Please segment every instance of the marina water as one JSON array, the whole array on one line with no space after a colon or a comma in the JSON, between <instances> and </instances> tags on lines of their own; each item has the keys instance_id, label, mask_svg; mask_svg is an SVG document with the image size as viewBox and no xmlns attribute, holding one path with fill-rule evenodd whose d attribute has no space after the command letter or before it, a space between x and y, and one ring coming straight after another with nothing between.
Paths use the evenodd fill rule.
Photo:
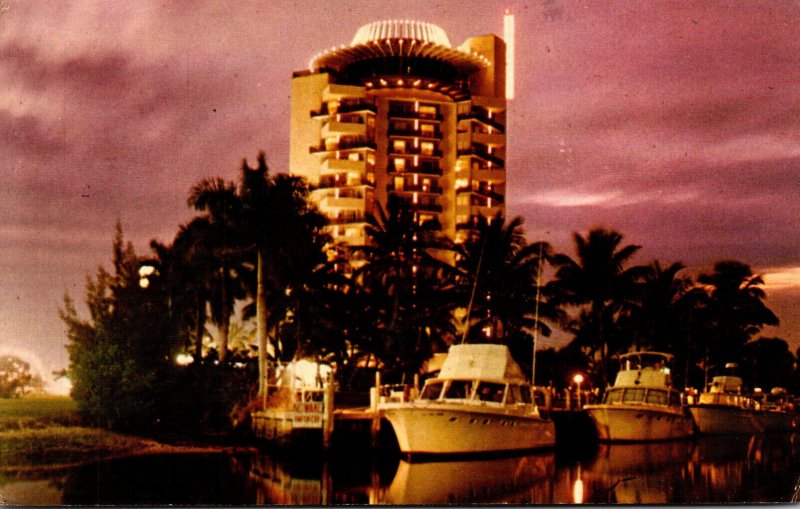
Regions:
<instances>
[{"instance_id":1,"label":"marina water","mask_svg":"<svg viewBox=\"0 0 800 509\"><path fill-rule=\"evenodd\" d=\"M564 503L692 503L791 502L800 476L800 434L773 434L769 435L704 437L699 439L643 444L580 446L527 455L496 458L472 458L449 461L406 462L396 454L336 454L325 459L312 454L264 452L241 455L153 455L106 461L58 471L0 474L0 503L19 505L36 504L202 504L246 505L251 504L416 504L481 503L549 504Z\"/></svg>"}]
</instances>

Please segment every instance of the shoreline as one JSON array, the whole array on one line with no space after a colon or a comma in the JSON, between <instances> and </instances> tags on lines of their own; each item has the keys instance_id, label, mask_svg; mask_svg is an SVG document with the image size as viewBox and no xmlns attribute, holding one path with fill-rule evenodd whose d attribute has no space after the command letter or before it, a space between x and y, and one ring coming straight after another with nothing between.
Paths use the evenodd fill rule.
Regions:
<instances>
[{"instance_id":1,"label":"shoreline","mask_svg":"<svg viewBox=\"0 0 800 509\"><path fill-rule=\"evenodd\" d=\"M50 472L75 468L103 461L111 461L119 459L164 454L239 454L256 452L257 448L252 446L178 445L166 444L149 439L141 439L144 444L128 451L115 452L105 455L96 453L101 449L86 452L86 458L64 463L49 463L22 465L0 465L0 474L28 473L37 472ZM132 435L122 435L134 439L140 439Z\"/></svg>"}]
</instances>

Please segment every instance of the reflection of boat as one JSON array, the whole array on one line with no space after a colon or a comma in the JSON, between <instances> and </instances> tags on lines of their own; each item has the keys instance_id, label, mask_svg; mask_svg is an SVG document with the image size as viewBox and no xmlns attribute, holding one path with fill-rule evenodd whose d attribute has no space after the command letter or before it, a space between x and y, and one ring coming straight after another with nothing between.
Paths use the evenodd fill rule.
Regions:
<instances>
[{"instance_id":1,"label":"reflection of boat","mask_svg":"<svg viewBox=\"0 0 800 509\"><path fill-rule=\"evenodd\" d=\"M668 365L672 359L672 355L656 352L635 352L619 356L622 366L616 378L614 386L607 391L602 404L588 405L585 408L595 423L600 440L613 441L653 441L685 438L691 436L694 430L692 419L682 406L679 392L671 387L671 377Z\"/></svg>"},{"instance_id":2,"label":"reflection of boat","mask_svg":"<svg viewBox=\"0 0 800 509\"><path fill-rule=\"evenodd\" d=\"M798 416L790 399L789 394L784 388L776 387L766 394L760 402L761 406L761 411L756 413L756 419L759 425L764 432L789 432L798 428Z\"/></svg>"},{"instance_id":3,"label":"reflection of boat","mask_svg":"<svg viewBox=\"0 0 800 509\"><path fill-rule=\"evenodd\" d=\"M706 392L700 393L699 402L689 407L698 429L702 434L731 433L760 433L762 429L757 418L757 403L750 397L744 394L744 386L741 377L730 375L714 376ZM727 364L726 369L736 368L736 364Z\"/></svg>"},{"instance_id":4,"label":"reflection of boat","mask_svg":"<svg viewBox=\"0 0 800 509\"><path fill-rule=\"evenodd\" d=\"M533 503L548 503L548 485L555 472L553 452L526 456L485 460L411 463L401 460L397 471L381 502L396 505L428 505L502 502Z\"/></svg>"},{"instance_id":5,"label":"reflection of boat","mask_svg":"<svg viewBox=\"0 0 800 509\"><path fill-rule=\"evenodd\" d=\"M384 414L394 428L400 449L404 454L443 454L525 450L553 446L555 442L555 430L552 421L541 416L533 400L533 394L518 365L513 360L506 346L493 344L464 344L451 347L438 377L427 381L418 399L412 402L384 405Z\"/></svg>"}]
</instances>

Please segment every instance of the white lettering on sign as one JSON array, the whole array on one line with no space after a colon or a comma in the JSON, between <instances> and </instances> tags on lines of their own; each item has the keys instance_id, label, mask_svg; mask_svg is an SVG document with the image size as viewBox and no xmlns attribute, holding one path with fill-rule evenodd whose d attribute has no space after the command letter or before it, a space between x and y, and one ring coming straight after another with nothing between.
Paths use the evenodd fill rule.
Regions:
<instances>
[{"instance_id":1,"label":"white lettering on sign","mask_svg":"<svg viewBox=\"0 0 800 509\"><path fill-rule=\"evenodd\" d=\"M295 428L322 428L323 412L323 404L320 402L293 402L293 423Z\"/></svg>"}]
</instances>

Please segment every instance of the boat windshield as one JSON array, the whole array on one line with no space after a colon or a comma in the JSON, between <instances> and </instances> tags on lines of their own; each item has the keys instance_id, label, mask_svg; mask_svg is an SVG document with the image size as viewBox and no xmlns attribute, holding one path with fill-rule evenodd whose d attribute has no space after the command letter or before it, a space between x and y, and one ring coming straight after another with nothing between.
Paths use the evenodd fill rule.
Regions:
<instances>
[{"instance_id":1,"label":"boat windshield","mask_svg":"<svg viewBox=\"0 0 800 509\"><path fill-rule=\"evenodd\" d=\"M451 380L449 383L445 393L444 398L449 399L466 399L470 397L472 388L472 382L463 380Z\"/></svg>"},{"instance_id":2,"label":"boat windshield","mask_svg":"<svg viewBox=\"0 0 800 509\"><path fill-rule=\"evenodd\" d=\"M505 384L489 382L480 382L478 389L477 397L482 401L497 402L502 402L505 389Z\"/></svg>"},{"instance_id":3,"label":"boat windshield","mask_svg":"<svg viewBox=\"0 0 800 509\"><path fill-rule=\"evenodd\" d=\"M420 399L437 400L441 394L443 386L443 382L438 381L436 382L430 382L426 384L420 396Z\"/></svg>"},{"instance_id":4,"label":"boat windshield","mask_svg":"<svg viewBox=\"0 0 800 509\"><path fill-rule=\"evenodd\" d=\"M651 405L662 405L681 406L680 395L676 392L663 389L621 388L619 389L612 389L607 392L604 398L604 404L635 403L645 403Z\"/></svg>"}]
</instances>

